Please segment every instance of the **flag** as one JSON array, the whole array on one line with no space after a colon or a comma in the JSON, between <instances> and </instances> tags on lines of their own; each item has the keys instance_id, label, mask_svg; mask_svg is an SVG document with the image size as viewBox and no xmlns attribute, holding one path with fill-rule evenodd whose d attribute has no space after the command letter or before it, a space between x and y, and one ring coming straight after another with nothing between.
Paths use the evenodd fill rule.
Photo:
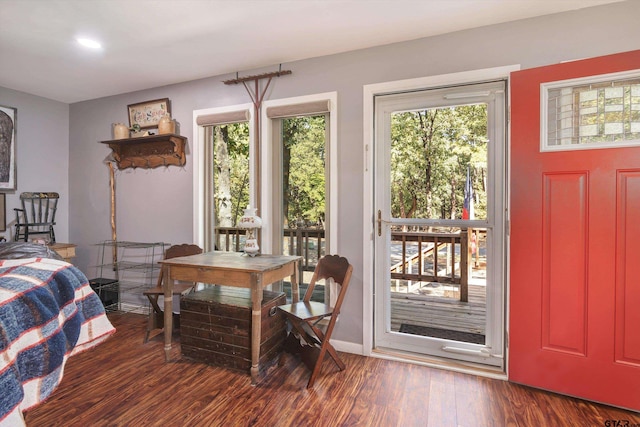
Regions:
<instances>
[{"instance_id":1,"label":"flag","mask_svg":"<svg viewBox=\"0 0 640 427\"><path fill-rule=\"evenodd\" d=\"M473 191L469 167L467 170L466 180L464 190L464 199L463 208L462 219L474 220Z\"/></svg>"}]
</instances>

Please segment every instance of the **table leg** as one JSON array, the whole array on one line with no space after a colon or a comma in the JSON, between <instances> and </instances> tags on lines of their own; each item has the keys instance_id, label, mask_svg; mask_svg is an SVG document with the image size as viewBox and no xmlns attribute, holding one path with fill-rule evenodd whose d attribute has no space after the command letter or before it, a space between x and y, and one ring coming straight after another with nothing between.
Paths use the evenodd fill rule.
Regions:
<instances>
[{"instance_id":1,"label":"table leg","mask_svg":"<svg viewBox=\"0 0 640 427\"><path fill-rule=\"evenodd\" d=\"M252 281L251 293L252 303L252 320L251 347L252 363L250 371L251 375L251 385L256 385L259 378L259 364L260 352L261 330L262 300L262 282L261 277L255 277Z\"/></svg>"},{"instance_id":2,"label":"table leg","mask_svg":"<svg viewBox=\"0 0 640 427\"><path fill-rule=\"evenodd\" d=\"M165 362L169 362L172 344L173 314L172 312L173 308L173 282L170 278L170 266L162 266L163 282L162 282L164 293L164 333L165 343L164 347L165 355Z\"/></svg>"},{"instance_id":3,"label":"table leg","mask_svg":"<svg viewBox=\"0 0 640 427\"><path fill-rule=\"evenodd\" d=\"M295 303L299 301L299 268L298 270L299 265L299 261L295 261L294 264L294 270L293 268L294 273L290 277L292 293L292 303Z\"/></svg>"}]
</instances>

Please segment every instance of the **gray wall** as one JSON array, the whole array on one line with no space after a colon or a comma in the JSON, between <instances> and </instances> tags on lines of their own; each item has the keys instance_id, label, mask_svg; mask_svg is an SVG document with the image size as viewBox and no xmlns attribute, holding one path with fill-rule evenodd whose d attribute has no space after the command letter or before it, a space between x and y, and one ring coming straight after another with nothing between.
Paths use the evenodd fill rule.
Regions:
<instances>
[{"instance_id":1,"label":"gray wall","mask_svg":"<svg viewBox=\"0 0 640 427\"><path fill-rule=\"evenodd\" d=\"M13 209L20 207L19 193L26 191L49 191L58 192L60 196L56 218L57 225L55 229L57 241L66 242L69 238L69 138L69 105L63 103L0 87L0 105L17 108L16 149L17 191L3 191L6 195L6 210L7 230L0 235L9 240L13 237L13 227L15 215Z\"/></svg>"},{"instance_id":2,"label":"gray wall","mask_svg":"<svg viewBox=\"0 0 640 427\"><path fill-rule=\"evenodd\" d=\"M331 91L338 91L339 115L338 252L349 258L355 267L351 286L335 339L362 344L362 308L363 286L372 286L362 282L363 231L362 218L363 165L362 104L363 85L382 82L514 64L527 68L570 60L638 49L640 2L631 1L545 17L486 27L440 36L285 64L282 69L291 69L294 74L273 80L267 100ZM70 225L69 240L79 245L76 263L91 276L96 254L94 243L110 238L110 210L109 173L104 161L110 150L98 141L111 139L111 123L127 121L127 104L167 97L171 99L173 116L182 124L181 133L192 143L192 111L198 109L248 103L249 98L243 87L223 85L222 80L233 78L236 74L221 76L70 105L69 165ZM143 170L128 169L117 173L117 205L118 237L123 240L187 242L192 241L192 158L189 153L186 166ZM241 76L278 69L275 63L271 68L241 72ZM36 136L39 142L48 141L49 132L44 131ZM161 62L141 66L162 67ZM65 143L60 140L60 150L66 149Z\"/></svg>"}]
</instances>

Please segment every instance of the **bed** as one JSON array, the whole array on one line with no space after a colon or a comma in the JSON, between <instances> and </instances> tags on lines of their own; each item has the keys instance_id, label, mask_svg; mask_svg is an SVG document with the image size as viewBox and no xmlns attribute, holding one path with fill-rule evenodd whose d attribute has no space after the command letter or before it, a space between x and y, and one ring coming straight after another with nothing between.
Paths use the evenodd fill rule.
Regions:
<instances>
[{"instance_id":1,"label":"bed","mask_svg":"<svg viewBox=\"0 0 640 427\"><path fill-rule=\"evenodd\" d=\"M48 398L54 391L62 379L65 363L72 356L97 345L116 331L107 318L101 301L91 288L85 275L76 267L59 259L54 254L49 258L32 256L31 248L20 244L17 256L15 250L7 255L4 244L0 250L0 426L25 426L23 412Z\"/></svg>"}]
</instances>

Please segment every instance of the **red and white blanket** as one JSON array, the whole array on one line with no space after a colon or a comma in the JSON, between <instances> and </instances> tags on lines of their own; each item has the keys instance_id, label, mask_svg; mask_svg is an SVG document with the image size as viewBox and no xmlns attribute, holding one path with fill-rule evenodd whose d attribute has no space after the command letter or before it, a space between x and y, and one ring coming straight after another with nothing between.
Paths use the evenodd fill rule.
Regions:
<instances>
[{"instance_id":1,"label":"red and white blanket","mask_svg":"<svg viewBox=\"0 0 640 427\"><path fill-rule=\"evenodd\" d=\"M25 425L22 412L47 399L54 391L62 379L65 363L69 357L99 344L116 331L107 318L101 301L91 288L85 275L74 266L63 261L41 258L24 259L0 261L0 426L16 426Z\"/></svg>"}]
</instances>

